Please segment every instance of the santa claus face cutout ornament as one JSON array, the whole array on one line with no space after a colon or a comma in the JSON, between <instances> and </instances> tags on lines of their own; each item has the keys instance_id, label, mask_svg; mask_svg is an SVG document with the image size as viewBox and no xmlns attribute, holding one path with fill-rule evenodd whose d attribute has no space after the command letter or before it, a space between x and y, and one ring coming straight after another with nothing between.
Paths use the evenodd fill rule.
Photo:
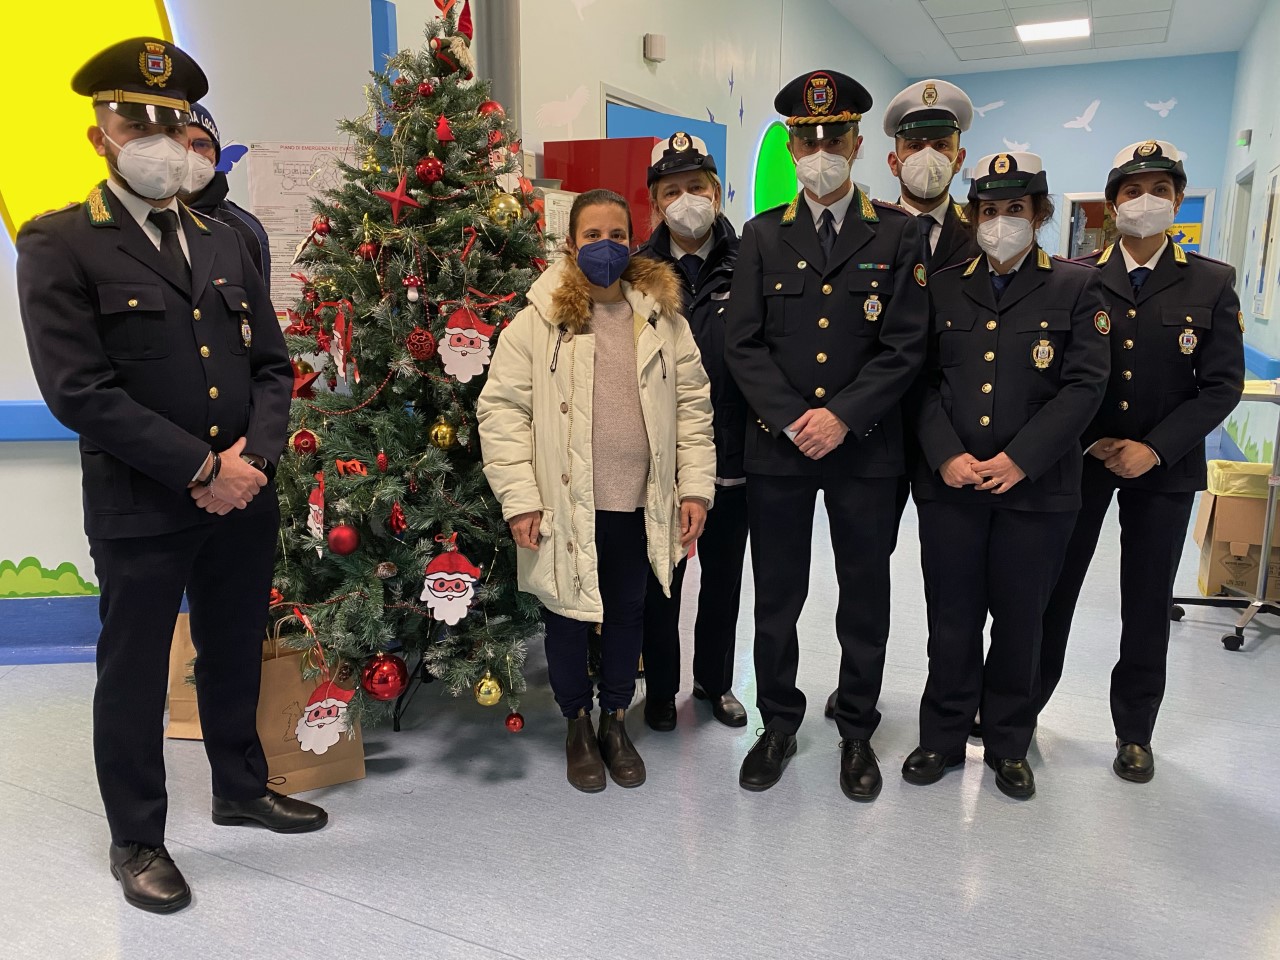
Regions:
<instances>
[{"instance_id":1,"label":"santa claus face cutout ornament","mask_svg":"<svg viewBox=\"0 0 1280 960\"><path fill-rule=\"evenodd\" d=\"M475 586L482 572L455 548L456 534L449 538L440 538L446 545L445 551L431 560L424 572L425 582L420 598L432 613L434 619L450 626L456 625L467 615L475 597Z\"/></svg>"},{"instance_id":2,"label":"santa claus face cutout ornament","mask_svg":"<svg viewBox=\"0 0 1280 960\"><path fill-rule=\"evenodd\" d=\"M446 324L446 338L440 349L440 355L445 371L462 383L466 383L475 377L481 375L491 359L491 345L495 327L485 323L471 309L464 307L452 312Z\"/></svg>"},{"instance_id":3,"label":"santa claus face cutout ornament","mask_svg":"<svg viewBox=\"0 0 1280 960\"><path fill-rule=\"evenodd\" d=\"M347 719L348 707L355 691L341 688L327 679L317 686L309 699L303 714L298 720L294 731L302 750L322 755L340 739L349 729Z\"/></svg>"}]
</instances>

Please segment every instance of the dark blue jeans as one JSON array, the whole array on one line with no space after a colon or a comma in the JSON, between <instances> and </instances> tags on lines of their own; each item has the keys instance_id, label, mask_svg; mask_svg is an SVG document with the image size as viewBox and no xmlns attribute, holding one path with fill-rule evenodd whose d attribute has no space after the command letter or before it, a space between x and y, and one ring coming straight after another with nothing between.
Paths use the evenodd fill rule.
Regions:
<instances>
[{"instance_id":1,"label":"dark blue jeans","mask_svg":"<svg viewBox=\"0 0 1280 960\"><path fill-rule=\"evenodd\" d=\"M643 511L628 512L598 511L596 515L596 545L599 587L604 610L599 698L602 711L626 709L634 697L636 676L643 643L643 620L649 564ZM592 711L593 689L588 673L588 624L549 611L544 611L546 657L553 694L564 716L576 717L580 710Z\"/></svg>"}]
</instances>

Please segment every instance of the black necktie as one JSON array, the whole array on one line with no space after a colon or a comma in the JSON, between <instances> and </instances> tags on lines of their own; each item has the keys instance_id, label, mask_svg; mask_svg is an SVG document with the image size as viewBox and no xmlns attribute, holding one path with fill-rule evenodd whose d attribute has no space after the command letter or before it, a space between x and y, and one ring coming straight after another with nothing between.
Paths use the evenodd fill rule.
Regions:
<instances>
[{"instance_id":1,"label":"black necktie","mask_svg":"<svg viewBox=\"0 0 1280 960\"><path fill-rule=\"evenodd\" d=\"M918 214L917 218L921 234L921 263L927 267L929 265L932 254L931 237L932 228L938 222L929 214Z\"/></svg>"},{"instance_id":2,"label":"black necktie","mask_svg":"<svg viewBox=\"0 0 1280 960\"><path fill-rule=\"evenodd\" d=\"M834 217L830 209L825 209L821 215L818 235L825 257L830 260L836 242L837 232L835 228Z\"/></svg>"},{"instance_id":3,"label":"black necktie","mask_svg":"<svg viewBox=\"0 0 1280 960\"><path fill-rule=\"evenodd\" d=\"M697 279L703 262L702 258L695 254L684 254L678 261L679 265L687 280L691 290L695 288Z\"/></svg>"},{"instance_id":4,"label":"black necktie","mask_svg":"<svg viewBox=\"0 0 1280 960\"><path fill-rule=\"evenodd\" d=\"M179 223L177 214L170 210L152 210L148 217L161 231L161 241L160 252L175 276L181 277L189 288L191 278L189 265L181 247L178 236Z\"/></svg>"},{"instance_id":5,"label":"black necktie","mask_svg":"<svg viewBox=\"0 0 1280 960\"><path fill-rule=\"evenodd\" d=\"M1015 276L1017 270L1004 274L991 273L991 281L995 298L998 303Z\"/></svg>"},{"instance_id":6,"label":"black necktie","mask_svg":"<svg viewBox=\"0 0 1280 960\"><path fill-rule=\"evenodd\" d=\"M1139 294L1142 287L1153 271L1151 268L1143 267L1139 267L1129 271L1128 275L1135 295Z\"/></svg>"}]
</instances>

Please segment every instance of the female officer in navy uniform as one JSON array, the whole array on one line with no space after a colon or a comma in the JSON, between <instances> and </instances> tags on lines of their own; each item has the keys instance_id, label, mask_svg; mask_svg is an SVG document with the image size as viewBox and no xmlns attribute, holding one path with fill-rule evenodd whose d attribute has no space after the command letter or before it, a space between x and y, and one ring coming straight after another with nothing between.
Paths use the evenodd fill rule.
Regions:
<instances>
[{"instance_id":1,"label":"female officer in navy uniform","mask_svg":"<svg viewBox=\"0 0 1280 960\"><path fill-rule=\"evenodd\" d=\"M1083 502L1060 578L1044 618L1040 706L1047 702L1061 676L1072 615L1113 494L1118 496L1121 533L1121 653L1111 677L1111 706L1117 741L1113 770L1131 782L1149 782L1156 772L1150 742L1164 688L1173 584L1196 492L1206 487L1205 438L1238 403L1244 382L1243 329L1235 287L1235 271L1229 266L1182 249L1166 235L1188 183L1178 150L1168 142L1152 140L1127 146L1115 159L1105 191L1122 239L1083 261L1100 272L1117 326L1111 338L1112 374L1102 408L1081 439L1086 451L1082 488Z\"/></svg>"},{"instance_id":2,"label":"female officer in navy uniform","mask_svg":"<svg viewBox=\"0 0 1280 960\"><path fill-rule=\"evenodd\" d=\"M931 606L947 613L930 618L929 673L920 708L920 745L904 762L903 777L912 784L934 783L951 767L962 765L972 718L981 707L987 760L1002 793L1022 800L1035 794L1034 777L1026 758L1034 726L1041 619L1057 576L1080 503L1081 435L1101 403L1109 368L1107 337L1111 329L1098 277L1079 265L1051 258L1035 241L1035 232L1054 213L1040 159L1025 152L984 157L970 190L968 215L985 255L930 277L931 329L918 431L925 462L918 466L915 486L922 554ZM991 647L983 665L983 630L989 612L992 616Z\"/></svg>"},{"instance_id":3,"label":"female officer in navy uniform","mask_svg":"<svg viewBox=\"0 0 1280 960\"><path fill-rule=\"evenodd\" d=\"M746 710L732 692L733 661L747 536L746 482L743 468L746 404L725 363L725 317L739 241L733 226L721 211L721 187L715 162L701 139L680 131L654 146L647 177L653 211L662 220L636 254L671 263L682 280L683 312L696 339L710 383L717 457L716 504L698 544L701 572L697 618L694 630L693 696L710 702L714 718L730 727L746 726ZM674 572L669 599L651 573L646 598L644 632L644 661L647 690L645 720L652 729L672 731L676 724L675 697L680 687L680 603L686 560Z\"/></svg>"}]
</instances>

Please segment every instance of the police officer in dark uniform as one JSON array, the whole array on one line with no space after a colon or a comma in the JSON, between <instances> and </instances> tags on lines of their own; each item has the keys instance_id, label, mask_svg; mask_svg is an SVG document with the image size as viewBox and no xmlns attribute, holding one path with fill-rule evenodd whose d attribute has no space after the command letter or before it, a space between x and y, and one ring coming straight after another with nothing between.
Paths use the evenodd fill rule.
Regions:
<instances>
[{"instance_id":1,"label":"police officer in dark uniform","mask_svg":"<svg viewBox=\"0 0 1280 960\"><path fill-rule=\"evenodd\" d=\"M1044 618L1040 708L1048 701L1061 675L1073 612L1113 496L1118 499L1122 546L1120 580L1121 612L1120 656L1111 676L1110 703L1118 744L1113 769L1124 780L1148 783L1155 773L1151 737L1165 687L1172 589L1196 492L1206 487L1205 438L1237 404L1244 384L1243 328L1232 267L1185 250L1167 236L1188 182L1178 150L1168 142L1151 140L1127 146L1115 159L1105 190L1121 240L1082 260L1100 272L1116 326L1111 338L1112 369L1104 404L1084 435L1083 502L1059 580Z\"/></svg>"},{"instance_id":2,"label":"police officer in dark uniform","mask_svg":"<svg viewBox=\"0 0 1280 960\"><path fill-rule=\"evenodd\" d=\"M791 80L775 98L775 109L788 118L791 150L803 190L791 203L758 215L745 226L732 288L727 335L728 364L751 409L744 462L748 480L748 508L756 601L755 664L759 707L765 729L741 765L740 785L762 791L776 783L793 752L807 701L796 685L798 661L797 622L807 595L815 497L823 491L840 588L835 629L842 649L836 720L843 739L839 783L850 800L870 801L883 785L870 740L881 717L877 709L889 626L889 559L895 537L897 485L904 471L901 400L923 363L927 317L926 275L916 221L894 205L874 203L850 182L850 165L862 140L857 126L873 99L857 81L833 70L818 70Z\"/></svg>"},{"instance_id":3,"label":"police officer in dark uniform","mask_svg":"<svg viewBox=\"0 0 1280 960\"><path fill-rule=\"evenodd\" d=\"M221 161L222 150L218 128L209 110L198 102L191 105L191 120L188 125L189 143L193 154L190 174L180 198L203 219L212 219L231 227L239 233L269 292L271 267L269 241L264 227L258 218L228 198L229 185L226 173L216 169Z\"/></svg>"},{"instance_id":4,"label":"police officer in dark uniform","mask_svg":"<svg viewBox=\"0 0 1280 960\"><path fill-rule=\"evenodd\" d=\"M80 436L86 530L101 592L94 718L94 760L111 835L110 864L128 902L147 911L170 912L190 902L190 890L165 848L166 797L162 731L171 633L184 592L188 596L206 749L212 770L214 823L260 825L283 833L323 827L325 811L266 789L267 764L255 728L261 649L279 514L270 475L283 448L292 381L289 357L260 277L235 231L192 214L175 199L187 172L189 103L208 89L204 73L186 53L162 39L134 38L107 48L84 65L71 81L74 91L92 98L97 122L88 135L110 174L80 203L27 223L17 237L17 282L21 311L36 380L54 416Z\"/></svg>"},{"instance_id":5,"label":"police officer in dark uniform","mask_svg":"<svg viewBox=\"0 0 1280 960\"><path fill-rule=\"evenodd\" d=\"M987 156L976 166L968 213L984 255L931 276L929 353L917 430L923 455L914 486L927 591L935 612L929 623L929 673L920 708L920 745L903 764L903 778L914 784L931 784L965 760L965 744L975 712L981 707L986 763L995 770L998 788L1019 800L1035 795L1034 775L1026 759L1034 725L1041 618L1055 583L1080 501L1080 436L1101 403L1109 366L1107 337L1111 329L1098 278L1076 264L1052 258L1035 243L1035 233L1054 213L1040 159L1026 152ZM984 665L984 626L991 613L991 646Z\"/></svg>"},{"instance_id":6,"label":"police officer in dark uniform","mask_svg":"<svg viewBox=\"0 0 1280 960\"><path fill-rule=\"evenodd\" d=\"M970 99L960 87L943 80L932 79L915 82L896 95L885 110L883 132L894 139L895 149L886 158L891 171L901 184L898 205L916 218L920 231L921 249L920 258L929 274L977 256L979 251L962 207L950 197L950 184L963 165L966 154L960 140L972 123L973 109ZM907 472L900 482L897 505L899 519L909 497L909 480L920 457L914 431L908 430L904 436ZM824 713L829 719L835 715L837 691L830 693Z\"/></svg>"},{"instance_id":7,"label":"police officer in dark uniform","mask_svg":"<svg viewBox=\"0 0 1280 960\"><path fill-rule=\"evenodd\" d=\"M710 383L717 454L716 505L698 542L701 573L693 655L694 697L709 702L715 719L733 728L747 725L747 711L732 692L733 660L747 537L746 483L742 462L746 405L725 364L725 316L740 239L721 209L721 187L715 161L700 138L678 131L654 147L647 176L653 210L662 220L636 254L670 262L681 281L685 316L697 342ZM669 599L651 573L645 607L644 658L647 693L644 714L649 727L662 732L676 728L675 697L680 687L680 611L681 591L687 560L674 571Z\"/></svg>"}]
</instances>

